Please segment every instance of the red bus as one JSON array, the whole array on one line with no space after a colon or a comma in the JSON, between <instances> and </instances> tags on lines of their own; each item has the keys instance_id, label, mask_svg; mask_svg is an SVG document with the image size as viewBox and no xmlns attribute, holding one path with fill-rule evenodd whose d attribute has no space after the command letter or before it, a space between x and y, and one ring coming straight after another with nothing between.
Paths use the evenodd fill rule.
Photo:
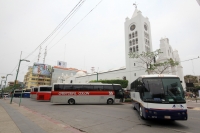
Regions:
<instances>
[{"instance_id":1,"label":"red bus","mask_svg":"<svg viewBox=\"0 0 200 133\"><path fill-rule=\"evenodd\" d=\"M30 95L31 100L32 99L36 99L37 97L38 87L33 87L31 90Z\"/></svg>"},{"instance_id":2,"label":"red bus","mask_svg":"<svg viewBox=\"0 0 200 133\"><path fill-rule=\"evenodd\" d=\"M52 87L50 86L39 86L38 89L37 96L37 100L44 101L50 101L51 97L51 91Z\"/></svg>"},{"instance_id":3,"label":"red bus","mask_svg":"<svg viewBox=\"0 0 200 133\"><path fill-rule=\"evenodd\" d=\"M111 104L123 102L124 98L124 94L121 85L117 84L105 84L97 83L77 84L72 84L58 83L54 83L52 87L51 98L51 102L54 103L62 103L67 104L65 103L72 104L104 104Z\"/></svg>"}]
</instances>

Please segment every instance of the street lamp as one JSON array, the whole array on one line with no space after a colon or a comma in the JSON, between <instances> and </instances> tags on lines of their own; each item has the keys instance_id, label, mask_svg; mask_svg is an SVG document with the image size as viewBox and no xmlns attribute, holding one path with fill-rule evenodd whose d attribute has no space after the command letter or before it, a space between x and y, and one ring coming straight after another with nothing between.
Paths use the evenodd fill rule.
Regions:
<instances>
[{"instance_id":1,"label":"street lamp","mask_svg":"<svg viewBox=\"0 0 200 133\"><path fill-rule=\"evenodd\" d=\"M5 87L6 87L7 76L11 75L13 74L7 74L6 77L5 84L4 88L2 88L1 94L3 97Z\"/></svg>"},{"instance_id":2,"label":"street lamp","mask_svg":"<svg viewBox=\"0 0 200 133\"><path fill-rule=\"evenodd\" d=\"M21 62L22 61L31 62L29 60L21 59L20 58L19 63L16 76L13 89L12 90L11 95L11 99L10 104L12 104L13 95L15 88L17 80L18 75Z\"/></svg>"}]
</instances>

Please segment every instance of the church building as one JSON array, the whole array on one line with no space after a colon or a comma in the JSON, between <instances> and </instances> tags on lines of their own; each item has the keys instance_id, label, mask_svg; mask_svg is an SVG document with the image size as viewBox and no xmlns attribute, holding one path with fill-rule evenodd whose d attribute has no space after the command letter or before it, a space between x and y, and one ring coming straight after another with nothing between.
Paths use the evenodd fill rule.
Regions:
<instances>
[{"instance_id":1,"label":"church building","mask_svg":"<svg viewBox=\"0 0 200 133\"><path fill-rule=\"evenodd\" d=\"M153 51L152 47L151 30L151 26L148 18L143 16L141 11L137 9L137 6L135 6L135 10L131 18L126 17L124 25L125 35L125 56L126 66L118 69L114 69L106 71L95 73L89 74L82 72L77 72L77 74L70 76L66 79L65 79L64 83L71 83L69 82L78 83L86 83L92 80L99 80L120 79L124 79L128 80L128 84L127 89L130 89L130 85L133 81L137 79L139 75L143 75L148 74L146 71L145 66L141 68L141 64L138 64L138 59L130 58L129 57L129 52L136 52L140 53L149 51L149 53ZM163 40L163 37L160 41L160 48L163 53L159 55L157 62L161 62L166 61L166 60L171 58L175 61L180 61L179 55L177 50L173 50L171 46L169 44L169 39L165 38ZM169 74L178 75L183 82L183 73L181 63L177 66L172 68L168 68L163 74ZM184 89L186 85L182 84Z\"/></svg>"}]
</instances>

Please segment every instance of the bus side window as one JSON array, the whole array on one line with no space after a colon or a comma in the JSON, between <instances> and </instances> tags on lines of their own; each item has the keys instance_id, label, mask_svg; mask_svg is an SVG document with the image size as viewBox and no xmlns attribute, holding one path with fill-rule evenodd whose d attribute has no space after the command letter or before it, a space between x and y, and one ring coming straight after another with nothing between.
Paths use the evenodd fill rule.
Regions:
<instances>
[{"instance_id":1,"label":"bus side window","mask_svg":"<svg viewBox=\"0 0 200 133\"><path fill-rule=\"evenodd\" d=\"M113 91L114 89L113 90L113 85L105 85L103 88L104 91Z\"/></svg>"},{"instance_id":2,"label":"bus side window","mask_svg":"<svg viewBox=\"0 0 200 133\"><path fill-rule=\"evenodd\" d=\"M63 88L62 90L64 91L68 91L72 90L72 85L63 85L62 89Z\"/></svg>"},{"instance_id":3,"label":"bus side window","mask_svg":"<svg viewBox=\"0 0 200 133\"><path fill-rule=\"evenodd\" d=\"M78 91L82 90L82 85L74 85L73 87L73 91Z\"/></svg>"},{"instance_id":4,"label":"bus side window","mask_svg":"<svg viewBox=\"0 0 200 133\"><path fill-rule=\"evenodd\" d=\"M94 85L83 85L83 90L92 91L94 91L93 86Z\"/></svg>"},{"instance_id":5,"label":"bus side window","mask_svg":"<svg viewBox=\"0 0 200 133\"><path fill-rule=\"evenodd\" d=\"M103 86L101 85L94 85L94 91L102 91L103 90Z\"/></svg>"}]
</instances>

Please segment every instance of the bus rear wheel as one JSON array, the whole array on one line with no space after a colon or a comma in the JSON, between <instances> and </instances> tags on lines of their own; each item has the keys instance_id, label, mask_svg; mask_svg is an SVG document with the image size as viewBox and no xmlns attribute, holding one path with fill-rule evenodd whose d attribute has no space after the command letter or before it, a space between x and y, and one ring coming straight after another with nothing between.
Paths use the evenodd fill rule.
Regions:
<instances>
[{"instance_id":1,"label":"bus rear wheel","mask_svg":"<svg viewBox=\"0 0 200 133\"><path fill-rule=\"evenodd\" d=\"M75 100L73 99L69 99L68 102L70 105L74 105L75 104Z\"/></svg>"},{"instance_id":2,"label":"bus rear wheel","mask_svg":"<svg viewBox=\"0 0 200 133\"><path fill-rule=\"evenodd\" d=\"M111 98L107 100L107 104L113 104L113 98L112 100Z\"/></svg>"}]
</instances>

